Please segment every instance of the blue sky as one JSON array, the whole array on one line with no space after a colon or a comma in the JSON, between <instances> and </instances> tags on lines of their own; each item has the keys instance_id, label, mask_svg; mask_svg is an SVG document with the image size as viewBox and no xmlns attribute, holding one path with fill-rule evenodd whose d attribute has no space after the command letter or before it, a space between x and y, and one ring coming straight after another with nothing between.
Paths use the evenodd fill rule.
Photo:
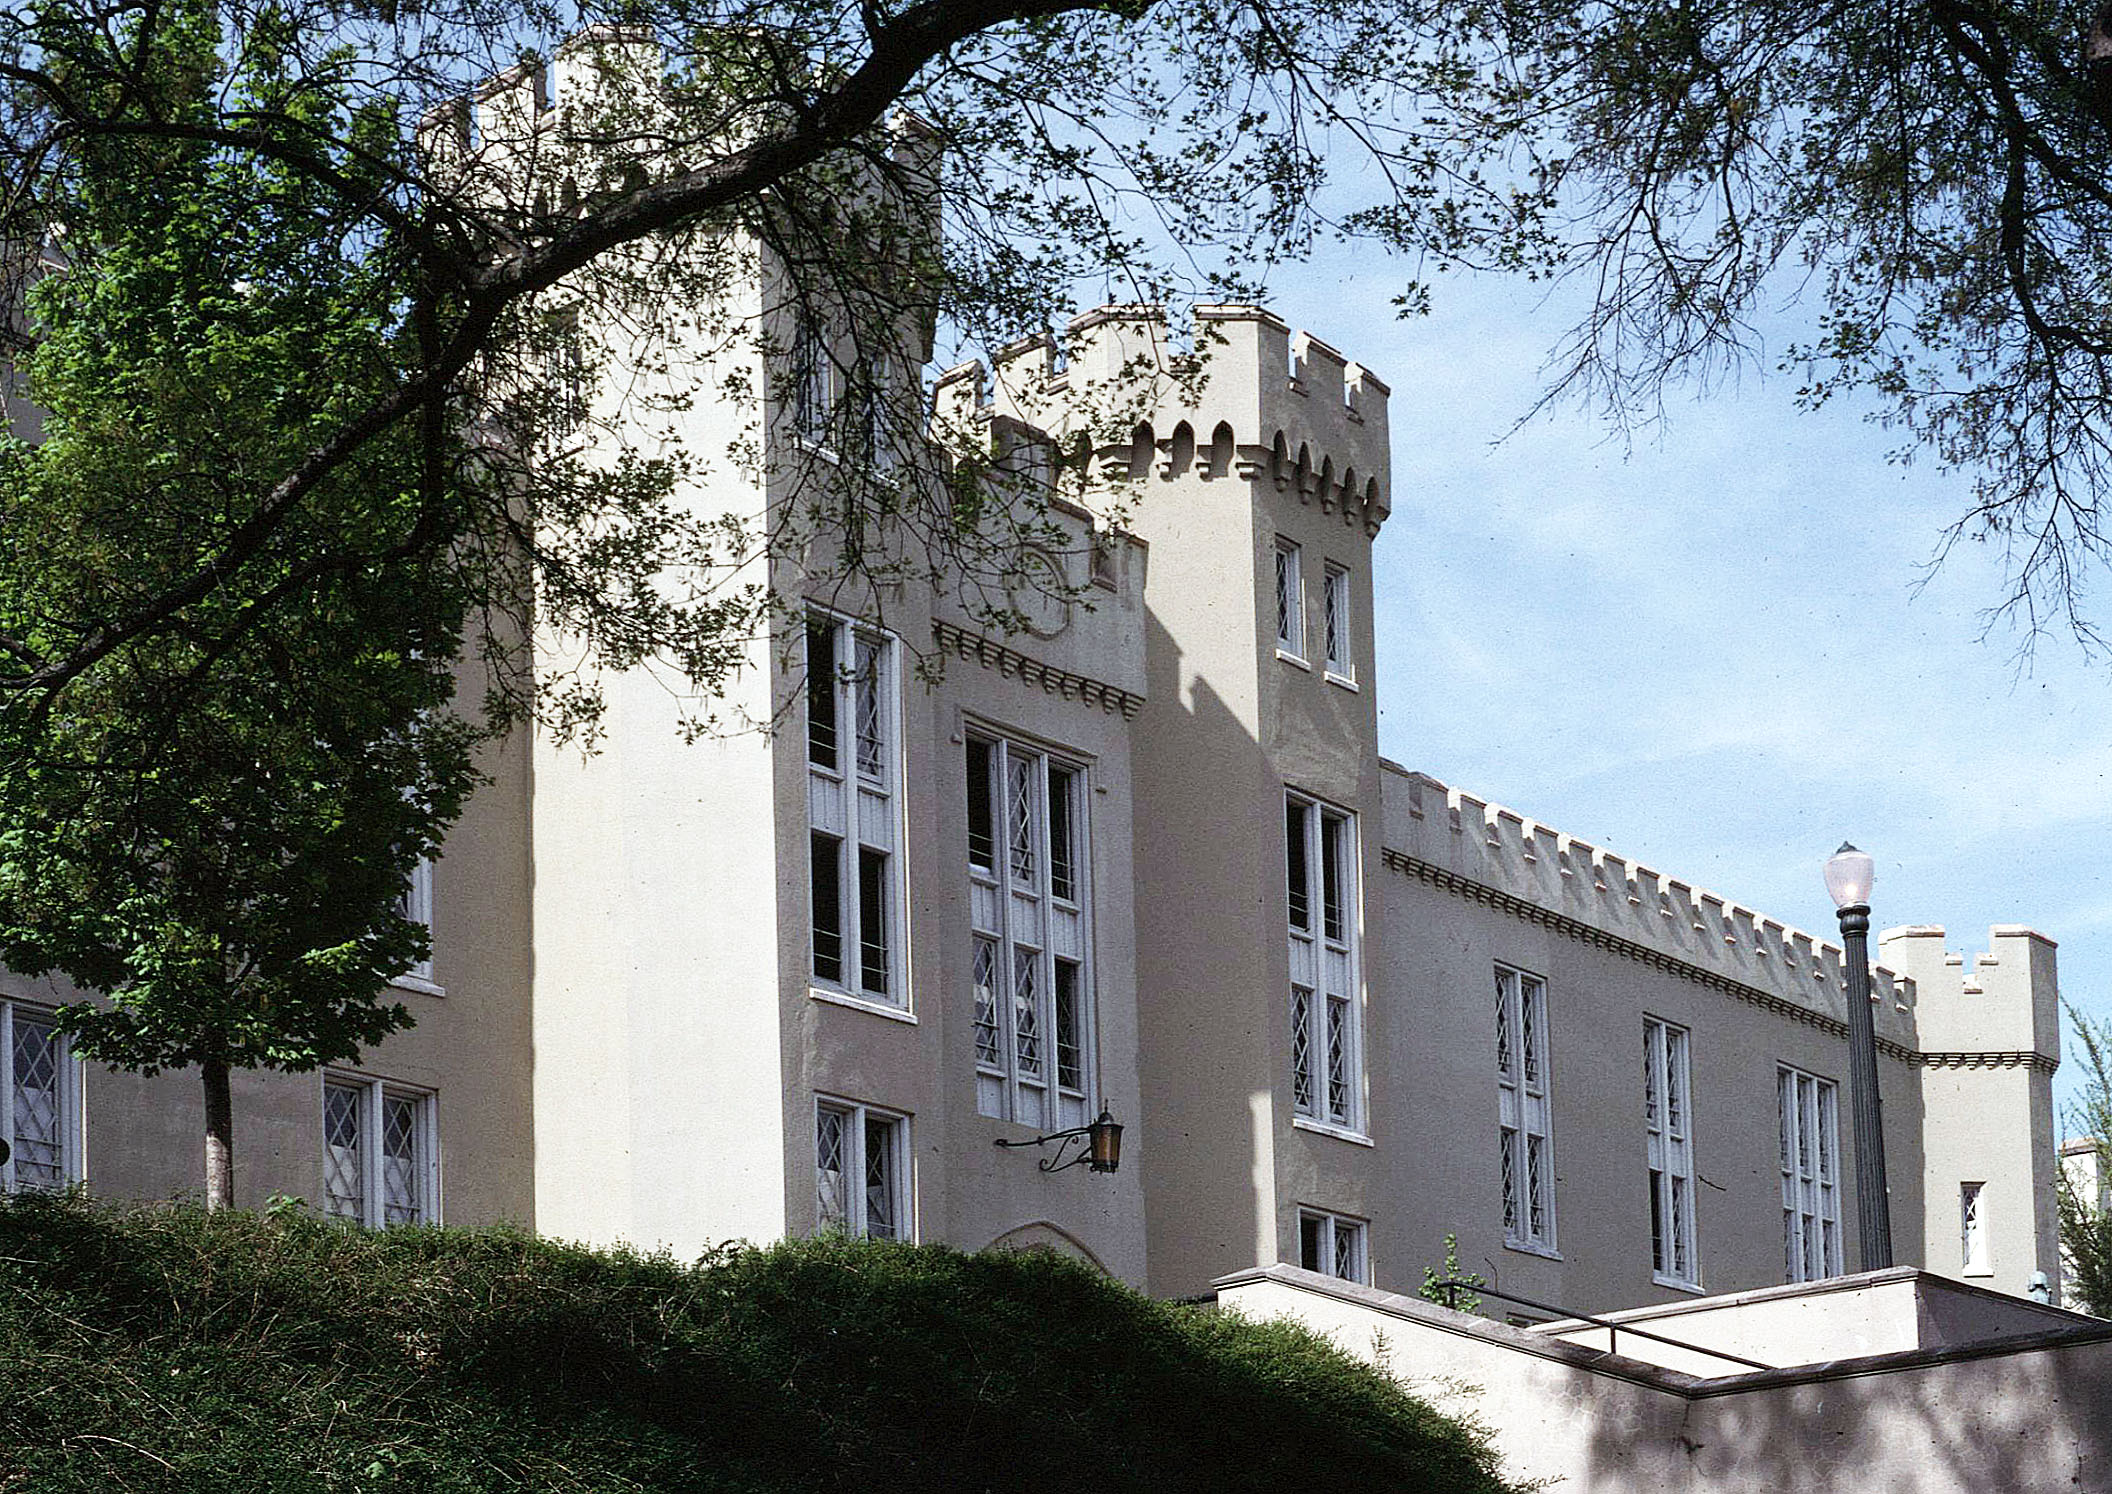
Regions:
<instances>
[{"instance_id":1,"label":"blue sky","mask_svg":"<svg viewBox=\"0 0 2112 1494\"><path fill-rule=\"evenodd\" d=\"M2112 1013L2112 669L2054 636L2023 666L2014 630L1988 631L1984 612L2004 594L2000 555L1966 544L1917 590L1945 524L1967 506L1966 479L1885 460L1897 439L1847 407L1809 415L1794 407L1794 379L1766 371L1682 404L1627 447L1589 412L1565 406L1505 435L1536 398L1544 359L1566 324L1531 285L1486 279L1441 281L1433 316L1400 322L1388 305L1400 265L1337 253L1275 280L1269 302L1278 313L1371 367L1392 386L1393 511L1374 560L1382 751L1396 760L1816 933L1834 930L1819 867L1844 838L1876 858L1875 923L1942 923L1951 949L1984 950L1989 923L2025 922L2057 940L2064 993L2098 1018ZM2070 1062L2055 1083L2065 1100L2077 1077Z\"/></svg>"}]
</instances>

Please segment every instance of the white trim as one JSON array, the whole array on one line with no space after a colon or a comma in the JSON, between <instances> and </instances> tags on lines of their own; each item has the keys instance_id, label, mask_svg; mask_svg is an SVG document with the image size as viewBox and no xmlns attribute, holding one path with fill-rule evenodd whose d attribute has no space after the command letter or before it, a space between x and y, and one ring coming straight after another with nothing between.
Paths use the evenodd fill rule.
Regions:
<instances>
[{"instance_id":1,"label":"white trim","mask_svg":"<svg viewBox=\"0 0 2112 1494\"><path fill-rule=\"evenodd\" d=\"M427 979L406 973L395 977L388 983L392 989L439 998L445 998L447 993L445 988Z\"/></svg>"},{"instance_id":2,"label":"white trim","mask_svg":"<svg viewBox=\"0 0 2112 1494\"><path fill-rule=\"evenodd\" d=\"M1290 1113L1357 1136L1368 1136L1360 955L1361 861L1356 814L1286 786L1284 823L1287 959L1286 1019L1290 1034ZM1335 1103L1333 1059L1338 1035L1341 1048L1342 1104ZM1340 826L1330 861L1328 827ZM1338 1032L1337 1010L1346 1016Z\"/></svg>"},{"instance_id":3,"label":"white trim","mask_svg":"<svg viewBox=\"0 0 2112 1494\"><path fill-rule=\"evenodd\" d=\"M55 1185L61 1188L82 1182L85 1178L84 1157L85 1126L83 1096L83 1069L65 1036L52 1031L52 1098L58 1177ZM16 1115L15 1024L18 1010L31 1018L37 1026L55 1028L57 1015L51 1010L0 996L0 1136L6 1139L11 1154L0 1168L0 1191L15 1192L20 1185L17 1179L20 1149Z\"/></svg>"},{"instance_id":4,"label":"white trim","mask_svg":"<svg viewBox=\"0 0 2112 1494\"><path fill-rule=\"evenodd\" d=\"M1350 590L1350 572L1347 566L1326 560L1323 564L1323 585L1321 618L1323 647L1321 651L1327 679L1353 689L1356 676ZM1340 652L1328 646L1330 632Z\"/></svg>"},{"instance_id":5,"label":"white trim","mask_svg":"<svg viewBox=\"0 0 2112 1494\"><path fill-rule=\"evenodd\" d=\"M812 1111L814 1123L810 1153L814 1170L817 1232L838 1226L857 1237L870 1235L867 1195L864 1180L867 1168L866 1137L868 1124L876 1121L888 1128L888 1184L897 1217L897 1228L890 1238L913 1243L918 1237L913 1168L914 1151L910 1143L911 1115L864 1103L817 1092ZM820 1142L823 1113L839 1116L845 1124L838 1157L838 1173L842 1181L844 1214L840 1221L825 1216L821 1188Z\"/></svg>"},{"instance_id":6,"label":"white trim","mask_svg":"<svg viewBox=\"0 0 2112 1494\"><path fill-rule=\"evenodd\" d=\"M1373 1279L1369 1245L1370 1235L1369 1221L1327 1210L1302 1206L1297 1211L1299 1266L1337 1279L1369 1286ZM1316 1244L1317 1265L1306 1265L1305 1236L1308 1222L1318 1226ZM1346 1274L1338 1269L1342 1244L1341 1235L1349 1236L1352 1271Z\"/></svg>"},{"instance_id":7,"label":"white trim","mask_svg":"<svg viewBox=\"0 0 2112 1494\"><path fill-rule=\"evenodd\" d=\"M1273 597L1276 625L1274 632L1278 656L1307 667L1308 627L1305 606L1301 546L1279 534L1274 541Z\"/></svg>"},{"instance_id":8,"label":"white trim","mask_svg":"<svg viewBox=\"0 0 2112 1494\"><path fill-rule=\"evenodd\" d=\"M322 1145L321 1210L325 1215L374 1229L396 1223L435 1224L442 1222L441 1157L436 1091L354 1072L331 1069L322 1072L317 1093L317 1117ZM358 1217L334 1212L329 1195L330 1144L328 1134L327 1096L332 1088L354 1095L359 1177ZM414 1107L412 1120L413 1218L389 1221L385 1166L385 1104L389 1101L407 1101Z\"/></svg>"},{"instance_id":9,"label":"white trim","mask_svg":"<svg viewBox=\"0 0 2112 1494\"><path fill-rule=\"evenodd\" d=\"M1838 1140L1838 1084L1783 1063L1777 1063L1778 1164L1780 1168L1785 1280L1792 1283L1820 1280L1844 1274L1844 1245L1840 1211L1840 1160ZM1815 1242L1810 1235L1813 1225L1819 1231Z\"/></svg>"},{"instance_id":10,"label":"white trim","mask_svg":"<svg viewBox=\"0 0 2112 1494\"><path fill-rule=\"evenodd\" d=\"M1085 1125L1094 1113L1098 1094L1096 965L1094 951L1090 769L1079 757L979 725L966 725L962 735L963 801L969 833L965 848L969 933L967 973L977 1112L1045 1130ZM1067 786L1069 891L1057 891L1052 787L1059 776ZM1069 972L1077 1082L1063 1083L1063 1029L1059 1019L1059 974ZM980 751L986 770L980 816L987 820L988 845L978 848L967 771ZM987 990L978 968L988 956Z\"/></svg>"},{"instance_id":11,"label":"white trim","mask_svg":"<svg viewBox=\"0 0 2112 1494\"><path fill-rule=\"evenodd\" d=\"M1701 1278L1693 1149L1694 1099L1691 1089L1691 1032L1685 1027L1646 1014L1644 1021L1644 1105L1646 1162L1650 1178L1653 1282L1660 1285L1699 1287Z\"/></svg>"},{"instance_id":12,"label":"white trim","mask_svg":"<svg viewBox=\"0 0 2112 1494\"><path fill-rule=\"evenodd\" d=\"M813 999L912 1026L920 1025L916 1014L907 1010L825 987L810 984L808 994Z\"/></svg>"},{"instance_id":13,"label":"white trim","mask_svg":"<svg viewBox=\"0 0 2112 1494\"><path fill-rule=\"evenodd\" d=\"M1499 1175L1499 1205L1506 1246L1557 1258L1556 1164L1551 1091L1551 1050L1545 978L1500 962L1495 966L1500 1167L1508 1167L1509 1185Z\"/></svg>"},{"instance_id":14,"label":"white trim","mask_svg":"<svg viewBox=\"0 0 2112 1494\"><path fill-rule=\"evenodd\" d=\"M905 1013L913 1012L908 907L906 808L900 642L891 631L809 602L800 621L802 654L810 653L816 632L826 633L831 651L828 699L833 717L832 765L814 761L812 702L817 692L811 663L806 664L801 692L808 834L804 843L808 976L811 987L835 992L860 1006L889 1006ZM814 887L816 834L834 840L838 976L822 975L817 962ZM868 852L887 858L881 893L883 899L885 992L864 987L863 854ZM876 772L866 772L860 762L860 717L868 692L858 665L861 646L874 648L870 690L875 700Z\"/></svg>"},{"instance_id":15,"label":"white trim","mask_svg":"<svg viewBox=\"0 0 2112 1494\"><path fill-rule=\"evenodd\" d=\"M1339 1140L1367 1147L1376 1147L1376 1141L1366 1133L1321 1121L1307 1116L1294 1114L1292 1118L1292 1128L1327 1136Z\"/></svg>"}]
</instances>

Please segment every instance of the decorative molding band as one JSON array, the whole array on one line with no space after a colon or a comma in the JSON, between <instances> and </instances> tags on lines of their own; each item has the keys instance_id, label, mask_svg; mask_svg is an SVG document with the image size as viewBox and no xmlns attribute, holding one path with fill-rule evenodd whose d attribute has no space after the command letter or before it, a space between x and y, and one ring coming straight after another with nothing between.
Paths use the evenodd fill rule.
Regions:
<instances>
[{"instance_id":1,"label":"decorative molding band","mask_svg":"<svg viewBox=\"0 0 2112 1494\"><path fill-rule=\"evenodd\" d=\"M1919 1055L1919 1063L1932 1068L2028 1068L2050 1076L2057 1071L2058 1062L2046 1055L2031 1051L2006 1051L2002 1052L1926 1052Z\"/></svg>"},{"instance_id":2,"label":"decorative molding band","mask_svg":"<svg viewBox=\"0 0 2112 1494\"><path fill-rule=\"evenodd\" d=\"M1392 849L1381 848L1382 860L1388 867L1465 898L1555 930L1571 938L1730 995L1739 1000L1846 1040L1849 1031L1845 1022L1635 941ZM1928 1057L1886 1038L1877 1039L1878 1051L1902 1064L1917 1065L1928 1061Z\"/></svg>"},{"instance_id":3,"label":"decorative molding band","mask_svg":"<svg viewBox=\"0 0 2112 1494\"><path fill-rule=\"evenodd\" d=\"M949 623L933 620L933 638L939 649L1034 686L1039 685L1044 691L1111 711L1118 711L1127 721L1135 718L1144 704L1144 697L1097 680L1046 665L1015 650Z\"/></svg>"}]
</instances>

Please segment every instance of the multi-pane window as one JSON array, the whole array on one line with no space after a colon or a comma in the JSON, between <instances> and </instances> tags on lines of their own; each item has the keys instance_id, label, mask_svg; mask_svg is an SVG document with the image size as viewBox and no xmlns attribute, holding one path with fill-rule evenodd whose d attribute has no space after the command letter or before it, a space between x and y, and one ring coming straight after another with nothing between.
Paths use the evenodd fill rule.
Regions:
<instances>
[{"instance_id":1,"label":"multi-pane window","mask_svg":"<svg viewBox=\"0 0 2112 1494\"><path fill-rule=\"evenodd\" d=\"M908 1004L902 969L899 798L900 765L895 689L895 644L888 636L829 614L810 613L806 632L810 857L811 972L818 985L896 1007Z\"/></svg>"},{"instance_id":2,"label":"multi-pane window","mask_svg":"<svg viewBox=\"0 0 2112 1494\"><path fill-rule=\"evenodd\" d=\"M328 1216L370 1226L438 1222L438 1159L432 1095L365 1078L331 1075L324 1080L322 1099L324 1205Z\"/></svg>"},{"instance_id":3,"label":"multi-pane window","mask_svg":"<svg viewBox=\"0 0 2112 1494\"><path fill-rule=\"evenodd\" d=\"M1688 1031L1653 1018L1645 1019L1644 1106L1647 1138L1653 1273L1660 1282L1691 1286L1699 1284L1696 1240Z\"/></svg>"},{"instance_id":4,"label":"multi-pane window","mask_svg":"<svg viewBox=\"0 0 2112 1494\"><path fill-rule=\"evenodd\" d=\"M980 1113L1039 1126L1068 1127L1090 1119L1093 1057L1087 905L1084 776L1081 769L1031 747L1002 739L970 736L966 745L967 852L972 926L971 972L978 1100Z\"/></svg>"},{"instance_id":5,"label":"multi-pane window","mask_svg":"<svg viewBox=\"0 0 2112 1494\"><path fill-rule=\"evenodd\" d=\"M81 1178L77 1106L78 1067L50 1016L8 1001L0 1001L0 1050L8 1061L7 1083L0 1091L0 1132L8 1141L10 1156L0 1167L0 1187L10 1190L29 1188L60 1188Z\"/></svg>"},{"instance_id":6,"label":"multi-pane window","mask_svg":"<svg viewBox=\"0 0 2112 1494\"><path fill-rule=\"evenodd\" d=\"M833 384L831 362L818 323L803 312L796 321L791 352L791 395L794 429L801 436L817 442L824 439L833 402Z\"/></svg>"},{"instance_id":7,"label":"multi-pane window","mask_svg":"<svg viewBox=\"0 0 2112 1494\"><path fill-rule=\"evenodd\" d=\"M421 859L413 869L406 881L399 902L399 911L404 920L424 926L430 939L433 914L433 863L428 859ZM405 974L418 980L430 982L435 974L429 945L426 957L409 967Z\"/></svg>"},{"instance_id":8,"label":"multi-pane window","mask_svg":"<svg viewBox=\"0 0 2112 1494\"><path fill-rule=\"evenodd\" d=\"M1357 996L1358 873L1354 816L1295 794L1287 794L1285 813L1287 919L1289 940L1291 1056L1293 1113L1356 1131L1362 1127L1362 1058Z\"/></svg>"},{"instance_id":9,"label":"multi-pane window","mask_svg":"<svg viewBox=\"0 0 2112 1494\"><path fill-rule=\"evenodd\" d=\"M1843 1274L1838 1178L1837 1087L1834 1083L1784 1065L1778 1069L1778 1131L1784 1229L1785 1281L1813 1281Z\"/></svg>"},{"instance_id":10,"label":"multi-pane window","mask_svg":"<svg viewBox=\"0 0 2112 1494\"><path fill-rule=\"evenodd\" d=\"M1961 1254L1962 1270L1967 1274L1992 1274L1982 1199L1984 1184L1979 1182L1965 1182L1960 1188Z\"/></svg>"},{"instance_id":11,"label":"multi-pane window","mask_svg":"<svg viewBox=\"0 0 2112 1494\"><path fill-rule=\"evenodd\" d=\"M1363 1222L1320 1211L1302 1210L1299 1217L1300 1235L1300 1264L1305 1269L1368 1285L1367 1225Z\"/></svg>"},{"instance_id":12,"label":"multi-pane window","mask_svg":"<svg viewBox=\"0 0 2112 1494\"><path fill-rule=\"evenodd\" d=\"M1496 1014L1496 1052L1499 1088L1500 1189L1506 1244L1516 1247L1551 1252L1555 1247L1555 1206L1545 982L1536 976L1500 965L1495 970Z\"/></svg>"},{"instance_id":13,"label":"multi-pane window","mask_svg":"<svg viewBox=\"0 0 2112 1494\"><path fill-rule=\"evenodd\" d=\"M906 1119L859 1104L821 1099L816 1106L816 1164L817 1216L819 1228L885 1239L913 1239L908 1202Z\"/></svg>"},{"instance_id":14,"label":"multi-pane window","mask_svg":"<svg viewBox=\"0 0 2112 1494\"><path fill-rule=\"evenodd\" d=\"M1326 672L1331 676L1346 681L1355 679L1350 631L1350 574L1341 567L1330 564L1324 570L1323 603L1324 659Z\"/></svg>"},{"instance_id":15,"label":"multi-pane window","mask_svg":"<svg viewBox=\"0 0 2112 1494\"><path fill-rule=\"evenodd\" d=\"M1304 655L1304 604L1300 546L1279 538L1275 548L1277 647L1286 654L1302 659Z\"/></svg>"}]
</instances>

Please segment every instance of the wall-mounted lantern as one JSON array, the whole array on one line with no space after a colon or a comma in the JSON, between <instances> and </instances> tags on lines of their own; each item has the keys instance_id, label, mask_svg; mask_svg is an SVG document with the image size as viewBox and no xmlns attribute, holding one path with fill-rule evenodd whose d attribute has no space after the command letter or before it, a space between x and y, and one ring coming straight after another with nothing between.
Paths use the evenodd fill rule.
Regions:
<instances>
[{"instance_id":1,"label":"wall-mounted lantern","mask_svg":"<svg viewBox=\"0 0 2112 1494\"><path fill-rule=\"evenodd\" d=\"M1059 1148L1054 1156L1041 1159L1038 1165L1040 1171L1050 1173L1083 1163L1094 1173L1113 1173L1119 1169L1123 1128L1104 1107L1097 1118L1087 1125L1046 1134L1024 1141L997 1139L994 1144L1002 1148L1041 1147L1053 1142ZM1081 1144L1073 1151L1073 1142Z\"/></svg>"}]
</instances>

